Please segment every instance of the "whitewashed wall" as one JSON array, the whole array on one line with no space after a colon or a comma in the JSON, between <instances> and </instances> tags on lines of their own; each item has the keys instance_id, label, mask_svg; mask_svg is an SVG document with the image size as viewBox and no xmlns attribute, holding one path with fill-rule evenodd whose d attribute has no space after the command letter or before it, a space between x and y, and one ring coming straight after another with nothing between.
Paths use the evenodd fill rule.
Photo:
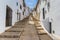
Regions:
<instances>
[{"instance_id":1,"label":"whitewashed wall","mask_svg":"<svg viewBox=\"0 0 60 40\"><path fill-rule=\"evenodd\" d=\"M18 2L18 0L0 0L0 32L4 32L6 27L5 28L6 22L6 5L8 5L11 9L12 7L13 12L12 15L13 13L12 18L12 24L13 26L16 21L17 23L17 18L16 11L17 9L16 2Z\"/></svg>"},{"instance_id":2,"label":"whitewashed wall","mask_svg":"<svg viewBox=\"0 0 60 40\"><path fill-rule=\"evenodd\" d=\"M50 12L49 14L52 19L53 19L52 22L52 32L54 30L56 35L60 35L60 0L50 0L51 3Z\"/></svg>"},{"instance_id":3,"label":"whitewashed wall","mask_svg":"<svg viewBox=\"0 0 60 40\"><path fill-rule=\"evenodd\" d=\"M16 3L19 1L17 0L7 0L7 2L6 2L8 6L12 8L13 12L12 13L12 24L13 26L16 21L17 23L17 9L18 7Z\"/></svg>"},{"instance_id":4,"label":"whitewashed wall","mask_svg":"<svg viewBox=\"0 0 60 40\"><path fill-rule=\"evenodd\" d=\"M19 4L20 6L21 4L22 8L21 10L19 5L19 11L21 15L20 16L21 19L19 20L22 20L28 16L29 16L29 11L28 7L24 7L23 4L23 0L19 0ZM24 8L25 9L24 16L23 14Z\"/></svg>"},{"instance_id":5,"label":"whitewashed wall","mask_svg":"<svg viewBox=\"0 0 60 40\"><path fill-rule=\"evenodd\" d=\"M6 16L5 14L6 10L5 12L6 8L5 10L6 6L5 8L5 2L2 0L0 0L0 32L3 32L5 29L5 16Z\"/></svg>"},{"instance_id":6,"label":"whitewashed wall","mask_svg":"<svg viewBox=\"0 0 60 40\"><path fill-rule=\"evenodd\" d=\"M18 0L19 2L19 11L21 15L20 16L20 20L23 20L24 17L23 14L24 9L23 4L23 0ZM20 5L22 8L23 9L20 9Z\"/></svg>"},{"instance_id":7,"label":"whitewashed wall","mask_svg":"<svg viewBox=\"0 0 60 40\"><path fill-rule=\"evenodd\" d=\"M60 0L50 0L50 11L48 12L47 13L45 16L47 18L45 19L49 18L49 21L52 22L52 34L54 30L56 32L53 34L58 35L60 36L60 30L59 32L60 28ZM49 28L49 26L48 25L44 26L46 25L43 26L47 27L48 30ZM42 9L41 11L41 19L42 19ZM46 20L45 23L46 24L49 24L47 23L46 22L46 21L49 22ZM41 20L41 21L45 21L43 20ZM42 7L42 6L41 5L41 7ZM46 6L45 7L46 9ZM43 22L43 23L44 23L44 22Z\"/></svg>"},{"instance_id":8,"label":"whitewashed wall","mask_svg":"<svg viewBox=\"0 0 60 40\"><path fill-rule=\"evenodd\" d=\"M13 12L12 12L12 27L15 24L15 22L17 22L18 20L17 20L17 8L19 10L19 12L21 14L20 17L22 21L23 19L29 15L28 8L26 8L26 10L23 16L24 7L23 7L23 0L0 0L0 32L4 32L6 28L5 24L6 25L6 5L8 5L12 9ZM20 5L22 6L22 9L20 9ZM18 2L18 7L16 3ZM19 20L20 21L20 20Z\"/></svg>"}]
</instances>

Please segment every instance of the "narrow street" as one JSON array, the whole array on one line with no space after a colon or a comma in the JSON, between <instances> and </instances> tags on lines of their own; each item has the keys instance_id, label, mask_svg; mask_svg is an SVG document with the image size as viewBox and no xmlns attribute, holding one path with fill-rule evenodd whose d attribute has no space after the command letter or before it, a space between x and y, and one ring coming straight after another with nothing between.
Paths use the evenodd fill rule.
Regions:
<instances>
[{"instance_id":1,"label":"narrow street","mask_svg":"<svg viewBox=\"0 0 60 40\"><path fill-rule=\"evenodd\" d=\"M59 10L60 6L59 3L60 5L60 1L58 0L1 0L0 3L0 40L60 40L60 34L59 29L60 31L60 10L59 12L60 8Z\"/></svg>"},{"instance_id":2,"label":"narrow street","mask_svg":"<svg viewBox=\"0 0 60 40\"><path fill-rule=\"evenodd\" d=\"M43 32L44 29L40 26L42 25L35 25L31 23L31 21L34 21L29 17L27 18L26 18L23 20L16 23L15 24L13 27L7 30L3 33L0 35L0 40L52 40L47 34L44 30ZM36 26L36 27L35 28L35 26ZM29 22L29 21L30 21L30 22Z\"/></svg>"},{"instance_id":3,"label":"narrow street","mask_svg":"<svg viewBox=\"0 0 60 40\"><path fill-rule=\"evenodd\" d=\"M39 40L39 38L36 31L34 24L30 24L29 21L29 19L25 26L24 31L20 38L20 40Z\"/></svg>"}]
</instances>

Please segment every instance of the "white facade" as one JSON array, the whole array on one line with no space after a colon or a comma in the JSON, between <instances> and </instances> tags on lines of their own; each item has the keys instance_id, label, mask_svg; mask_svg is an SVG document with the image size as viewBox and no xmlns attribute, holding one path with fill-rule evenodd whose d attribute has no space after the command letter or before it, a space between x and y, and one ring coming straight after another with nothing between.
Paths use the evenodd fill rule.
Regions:
<instances>
[{"instance_id":1,"label":"white facade","mask_svg":"<svg viewBox=\"0 0 60 40\"><path fill-rule=\"evenodd\" d=\"M59 33L60 27L59 28L60 24L60 16L59 18L60 14L60 10L59 12L60 8L60 4L59 6L60 2L59 0L50 0L50 11L45 14L45 18L43 23L45 24L45 28L46 26L48 30L49 29L48 32L50 30L49 27L50 28L48 24L50 21L52 23L51 28L53 34L58 35L60 36L60 31ZM46 5L45 8L47 9Z\"/></svg>"},{"instance_id":2,"label":"white facade","mask_svg":"<svg viewBox=\"0 0 60 40\"><path fill-rule=\"evenodd\" d=\"M24 7L23 6L23 0L19 0L19 10L20 16L20 20L23 20L24 17L23 16ZM20 7L21 7L21 8L20 9Z\"/></svg>"},{"instance_id":3,"label":"white facade","mask_svg":"<svg viewBox=\"0 0 60 40\"><path fill-rule=\"evenodd\" d=\"M44 26L47 30L48 31L50 31L50 27L49 22L51 22L52 23L51 28L52 32L51 30L52 34L59 35L60 37L60 31L59 33L60 27L59 28L60 24L60 7L59 3L60 5L60 0L50 0L48 2L50 1L50 10L48 11L47 3L46 6L44 2L41 2L40 7L40 12L41 10L40 15L40 19L42 22ZM43 19L43 11L42 10L44 7L46 11L45 15L45 19Z\"/></svg>"},{"instance_id":4,"label":"white facade","mask_svg":"<svg viewBox=\"0 0 60 40\"><path fill-rule=\"evenodd\" d=\"M18 21L25 19L23 18L26 16L27 17L29 15L27 9L26 9L25 13L26 11L26 15L25 16L23 14L24 9L23 4L23 0L0 0L0 33L4 32L7 28L8 30L8 27L6 27L6 6L8 5L12 10L12 25L10 26L12 26ZM19 14L20 12L20 15L18 15L17 14L17 10ZM21 19L19 20L18 18L17 20L17 15L18 17L19 18ZM20 8L20 4L22 8L21 10ZM9 28L10 28L10 27L9 26Z\"/></svg>"},{"instance_id":5,"label":"white facade","mask_svg":"<svg viewBox=\"0 0 60 40\"><path fill-rule=\"evenodd\" d=\"M28 7L25 7L23 6L23 0L19 0L19 13L20 13L20 20L22 20L28 16L29 16L29 10ZM23 8L21 9L20 6ZM23 15L23 14L25 14ZM25 10L25 11L24 10ZM24 13L23 13L24 12Z\"/></svg>"},{"instance_id":6,"label":"white facade","mask_svg":"<svg viewBox=\"0 0 60 40\"><path fill-rule=\"evenodd\" d=\"M18 2L18 0L0 0L0 32L4 32L4 31L6 27L5 24L6 26L5 22L6 24L6 7L7 5L11 8L13 12L12 13L12 24L13 26L16 21L17 23L17 17L16 13L17 9L16 2Z\"/></svg>"},{"instance_id":7,"label":"white facade","mask_svg":"<svg viewBox=\"0 0 60 40\"><path fill-rule=\"evenodd\" d=\"M59 33L60 27L60 7L59 3L60 5L60 0L51 0L50 2L51 6L50 9L50 13L49 14L52 19L52 32L55 31L54 35L55 34L60 36L60 31Z\"/></svg>"}]
</instances>

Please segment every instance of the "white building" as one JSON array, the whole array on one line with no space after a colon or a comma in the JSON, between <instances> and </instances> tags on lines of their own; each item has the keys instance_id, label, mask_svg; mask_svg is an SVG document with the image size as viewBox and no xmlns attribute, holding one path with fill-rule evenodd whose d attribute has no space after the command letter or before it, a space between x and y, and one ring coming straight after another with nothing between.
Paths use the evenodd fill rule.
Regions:
<instances>
[{"instance_id":1,"label":"white building","mask_svg":"<svg viewBox=\"0 0 60 40\"><path fill-rule=\"evenodd\" d=\"M49 16L52 20L52 26L51 24L52 28L52 33L56 35L60 36L60 31L59 33L60 27L60 7L59 3L60 5L60 0L50 0L50 9Z\"/></svg>"},{"instance_id":2,"label":"white building","mask_svg":"<svg viewBox=\"0 0 60 40\"><path fill-rule=\"evenodd\" d=\"M46 30L50 33L57 37L57 36L60 36L60 31L59 33L60 27L59 28L60 24L60 7L59 3L60 5L60 0L43 0L45 1L41 0L37 8L40 8L37 10L40 10L40 20L43 24ZM58 38L59 38L60 37L58 37Z\"/></svg>"},{"instance_id":3,"label":"white building","mask_svg":"<svg viewBox=\"0 0 60 40\"><path fill-rule=\"evenodd\" d=\"M0 0L0 33L4 32L6 30L15 24L16 22L24 19L24 17L27 17L29 14L28 14L29 12L27 11L28 9L25 9L24 4L23 4L23 0ZM24 14L24 9L26 10ZM26 14L27 14L27 15ZM25 16L24 16L25 15Z\"/></svg>"}]
</instances>

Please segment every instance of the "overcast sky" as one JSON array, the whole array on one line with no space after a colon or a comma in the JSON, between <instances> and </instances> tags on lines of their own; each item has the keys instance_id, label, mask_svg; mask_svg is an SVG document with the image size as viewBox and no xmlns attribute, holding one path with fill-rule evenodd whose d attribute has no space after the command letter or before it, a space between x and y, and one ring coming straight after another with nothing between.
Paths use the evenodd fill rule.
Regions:
<instances>
[{"instance_id":1,"label":"overcast sky","mask_svg":"<svg viewBox=\"0 0 60 40\"><path fill-rule=\"evenodd\" d=\"M29 8L32 8L30 9L34 8L34 7L36 4L38 0L25 0L25 2Z\"/></svg>"}]
</instances>

